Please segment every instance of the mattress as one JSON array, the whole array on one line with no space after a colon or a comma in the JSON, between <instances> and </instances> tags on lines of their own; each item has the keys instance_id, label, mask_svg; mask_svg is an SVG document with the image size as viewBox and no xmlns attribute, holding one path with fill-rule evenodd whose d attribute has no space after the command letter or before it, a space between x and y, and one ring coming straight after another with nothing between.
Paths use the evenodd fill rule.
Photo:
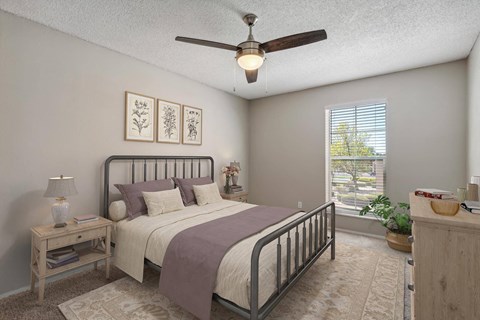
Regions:
<instances>
[{"instance_id":1,"label":"mattress","mask_svg":"<svg viewBox=\"0 0 480 320\"><path fill-rule=\"evenodd\" d=\"M162 266L163 259L169 243L176 234L190 227L236 213L256 206L252 204L224 200L220 202L203 206L190 206L182 210L152 217L142 216L131 221L124 220L115 224L115 240L117 244L115 251L116 262L117 266L141 282L142 277L137 272L143 273L143 259L146 258L157 265ZM303 212L294 215L277 224L266 229L259 233L241 241L232 247L224 257L219 267L214 292L224 299L229 300L246 309L250 309L250 266L251 256L255 243L264 236L301 216ZM259 306L263 305L276 289L277 242L275 241L264 247L260 256L259 285ZM282 237L282 279L286 280L286 237ZM292 272L293 270L293 247L292 249ZM294 237L292 233L292 247ZM135 266L129 265L134 262ZM142 271L137 269L141 267Z\"/></svg>"}]
</instances>

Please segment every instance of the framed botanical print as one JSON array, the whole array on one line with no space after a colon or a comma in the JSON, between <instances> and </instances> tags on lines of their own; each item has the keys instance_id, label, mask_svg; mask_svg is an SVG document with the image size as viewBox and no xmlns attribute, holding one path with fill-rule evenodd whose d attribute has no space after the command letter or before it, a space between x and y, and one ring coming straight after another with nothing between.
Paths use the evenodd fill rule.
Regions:
<instances>
[{"instance_id":1,"label":"framed botanical print","mask_svg":"<svg viewBox=\"0 0 480 320\"><path fill-rule=\"evenodd\" d=\"M202 118L202 109L183 105L182 115L183 129L182 140L183 144L202 145L202 125L203 127Z\"/></svg>"},{"instance_id":2,"label":"framed botanical print","mask_svg":"<svg viewBox=\"0 0 480 320\"><path fill-rule=\"evenodd\" d=\"M176 103L157 99L157 142L170 143L180 143L181 129L181 105Z\"/></svg>"},{"instance_id":3,"label":"framed botanical print","mask_svg":"<svg viewBox=\"0 0 480 320\"><path fill-rule=\"evenodd\" d=\"M134 141L139 141L154 142L155 108L155 98L150 97L130 92L126 92L125 99L125 117L126 121L125 130L125 140Z\"/></svg>"}]
</instances>

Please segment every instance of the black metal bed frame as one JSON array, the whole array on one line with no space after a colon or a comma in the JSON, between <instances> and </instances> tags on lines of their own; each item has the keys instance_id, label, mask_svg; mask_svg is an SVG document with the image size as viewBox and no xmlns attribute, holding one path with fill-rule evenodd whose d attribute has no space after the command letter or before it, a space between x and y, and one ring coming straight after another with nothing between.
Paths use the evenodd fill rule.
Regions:
<instances>
[{"instance_id":1,"label":"black metal bed frame","mask_svg":"<svg viewBox=\"0 0 480 320\"><path fill-rule=\"evenodd\" d=\"M228 309L233 311L245 318L253 320L260 320L266 317L301 277L330 246L331 252L331 259L335 260L335 204L330 201L302 215L302 216L265 236L256 242L251 257L251 263L250 310L241 307L215 294L212 298ZM120 155L110 157L105 161L104 176L104 217L108 217L110 174L110 164L114 161L131 161L131 182L135 182L136 173L135 162L143 164L143 181L147 181L148 173L147 164L154 163L154 180L159 179L159 173L163 164L163 174L160 178L177 177L187 178L200 177L202 170L202 163L207 161L210 171L210 176L214 181L214 161L212 157L206 156L136 156ZM259 262L262 249L272 241L277 241L276 284L276 290L263 306L259 306ZM282 246L281 237L286 237L286 280L282 282ZM146 264L155 269L161 271L161 267L147 260ZM168 175L173 164L174 175ZM179 165L182 175L177 175ZM195 168L195 162L197 167L197 175L194 174ZM330 221L330 236L328 235L329 223ZM292 249L294 250L292 262Z\"/></svg>"}]
</instances>

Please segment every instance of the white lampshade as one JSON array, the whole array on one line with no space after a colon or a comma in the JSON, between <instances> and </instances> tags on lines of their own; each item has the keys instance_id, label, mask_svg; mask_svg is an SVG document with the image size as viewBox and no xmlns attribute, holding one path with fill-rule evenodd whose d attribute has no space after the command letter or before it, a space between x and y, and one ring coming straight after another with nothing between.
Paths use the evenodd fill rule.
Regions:
<instances>
[{"instance_id":1,"label":"white lampshade","mask_svg":"<svg viewBox=\"0 0 480 320\"><path fill-rule=\"evenodd\" d=\"M78 193L75 186L73 177L64 177L62 174L60 177L50 178L47 189L43 197L52 197L57 198L56 201L52 206L52 213L53 219L55 223L55 228L65 227L68 216L70 206L64 197L74 195Z\"/></svg>"},{"instance_id":2,"label":"white lampshade","mask_svg":"<svg viewBox=\"0 0 480 320\"><path fill-rule=\"evenodd\" d=\"M236 59L240 67L245 70L255 70L261 67L263 63L264 59L263 57L257 54L245 54L240 56Z\"/></svg>"},{"instance_id":3,"label":"white lampshade","mask_svg":"<svg viewBox=\"0 0 480 320\"><path fill-rule=\"evenodd\" d=\"M50 178L49 180L47 189L43 197L50 197L59 198L74 195L78 193L75 186L73 177L64 177L63 175L59 177Z\"/></svg>"},{"instance_id":4,"label":"white lampshade","mask_svg":"<svg viewBox=\"0 0 480 320\"><path fill-rule=\"evenodd\" d=\"M240 163L234 160L233 162L230 162L230 166L233 166L238 167L239 170L241 170Z\"/></svg>"}]
</instances>

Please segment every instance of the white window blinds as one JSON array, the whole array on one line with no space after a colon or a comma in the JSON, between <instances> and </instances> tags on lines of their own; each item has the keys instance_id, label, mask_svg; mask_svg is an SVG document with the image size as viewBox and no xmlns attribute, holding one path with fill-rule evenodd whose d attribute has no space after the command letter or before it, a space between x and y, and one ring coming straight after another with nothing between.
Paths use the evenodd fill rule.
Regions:
<instances>
[{"instance_id":1,"label":"white window blinds","mask_svg":"<svg viewBox=\"0 0 480 320\"><path fill-rule=\"evenodd\" d=\"M335 202L337 206L349 209L359 210L379 194L383 194L385 189L386 134L386 104L382 103L346 107L327 110L328 131L327 152L328 157L327 166L329 178L327 183L328 197Z\"/></svg>"}]
</instances>

